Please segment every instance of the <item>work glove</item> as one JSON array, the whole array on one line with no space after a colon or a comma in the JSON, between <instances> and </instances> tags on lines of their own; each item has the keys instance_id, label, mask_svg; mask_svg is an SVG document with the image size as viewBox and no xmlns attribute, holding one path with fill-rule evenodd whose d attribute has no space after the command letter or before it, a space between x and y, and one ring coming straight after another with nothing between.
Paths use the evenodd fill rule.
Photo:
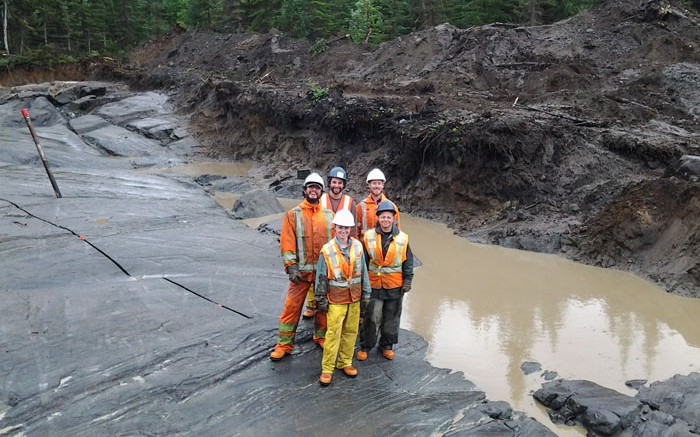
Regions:
<instances>
[{"instance_id":1,"label":"work glove","mask_svg":"<svg viewBox=\"0 0 700 437\"><path fill-rule=\"evenodd\" d=\"M328 312L328 309L329 303L326 297L316 298L316 310L324 313Z\"/></svg>"},{"instance_id":2,"label":"work glove","mask_svg":"<svg viewBox=\"0 0 700 437\"><path fill-rule=\"evenodd\" d=\"M295 263L294 265L290 265L287 270L288 275L290 281L296 284L300 283L302 281L302 277L298 267Z\"/></svg>"},{"instance_id":3,"label":"work glove","mask_svg":"<svg viewBox=\"0 0 700 437\"><path fill-rule=\"evenodd\" d=\"M359 324L362 324L366 318L367 306L368 308L369 303L369 299L362 299L360 303L360 319Z\"/></svg>"},{"instance_id":4,"label":"work glove","mask_svg":"<svg viewBox=\"0 0 700 437\"><path fill-rule=\"evenodd\" d=\"M411 289L411 280L404 280L404 282L401 288L402 293L408 293Z\"/></svg>"}]
</instances>

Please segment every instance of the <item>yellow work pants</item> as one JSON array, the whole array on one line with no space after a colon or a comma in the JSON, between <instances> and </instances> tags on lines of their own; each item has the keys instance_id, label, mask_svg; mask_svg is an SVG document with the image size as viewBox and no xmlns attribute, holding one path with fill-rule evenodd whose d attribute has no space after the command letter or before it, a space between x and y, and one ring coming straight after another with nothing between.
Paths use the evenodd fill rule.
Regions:
<instances>
[{"instance_id":1,"label":"yellow work pants","mask_svg":"<svg viewBox=\"0 0 700 437\"><path fill-rule=\"evenodd\" d=\"M329 308L327 314L327 327L322 362L322 372L327 373L332 373L335 368L341 369L351 365L358 332L360 313L360 303L356 302L351 304L329 304Z\"/></svg>"}]
</instances>

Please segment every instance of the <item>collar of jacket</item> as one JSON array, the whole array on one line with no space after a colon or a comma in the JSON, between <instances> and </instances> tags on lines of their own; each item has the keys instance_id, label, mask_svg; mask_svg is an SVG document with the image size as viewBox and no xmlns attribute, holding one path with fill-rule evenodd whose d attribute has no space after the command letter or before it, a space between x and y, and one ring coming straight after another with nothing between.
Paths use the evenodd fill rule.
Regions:
<instances>
[{"instance_id":1,"label":"collar of jacket","mask_svg":"<svg viewBox=\"0 0 700 437\"><path fill-rule=\"evenodd\" d=\"M398 235L399 231L399 230L395 223L393 224L392 225L392 229L390 232L386 232L382 231L381 226L378 224L375 228L376 233L382 235L390 235L394 236Z\"/></svg>"},{"instance_id":2,"label":"collar of jacket","mask_svg":"<svg viewBox=\"0 0 700 437\"><path fill-rule=\"evenodd\" d=\"M315 205L308 202L305 198L300 204L299 206L303 209L311 210L311 212L315 212L321 208L320 202L316 204Z\"/></svg>"},{"instance_id":3,"label":"collar of jacket","mask_svg":"<svg viewBox=\"0 0 700 437\"><path fill-rule=\"evenodd\" d=\"M365 202L369 203L373 203L377 205L383 201L388 200L388 199L382 191L380 198L378 202L375 202L375 201L371 193L369 194L365 200Z\"/></svg>"}]
</instances>

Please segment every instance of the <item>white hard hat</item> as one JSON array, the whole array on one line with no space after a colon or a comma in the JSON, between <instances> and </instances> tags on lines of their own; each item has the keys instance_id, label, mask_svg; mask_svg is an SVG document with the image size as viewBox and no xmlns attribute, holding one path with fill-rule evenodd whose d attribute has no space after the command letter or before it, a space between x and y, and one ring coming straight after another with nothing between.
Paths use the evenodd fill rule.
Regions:
<instances>
[{"instance_id":1,"label":"white hard hat","mask_svg":"<svg viewBox=\"0 0 700 437\"><path fill-rule=\"evenodd\" d=\"M387 181L383 172L377 168L375 168L370 171L367 176L366 182L368 182L372 180L380 180L384 182Z\"/></svg>"},{"instance_id":2,"label":"white hard hat","mask_svg":"<svg viewBox=\"0 0 700 437\"><path fill-rule=\"evenodd\" d=\"M323 178L317 173L314 172L314 173L309 174L305 179L303 185L305 189L309 184L314 183L320 185L325 190L325 186Z\"/></svg>"},{"instance_id":3,"label":"white hard hat","mask_svg":"<svg viewBox=\"0 0 700 437\"><path fill-rule=\"evenodd\" d=\"M353 227L355 224L353 216L350 211L345 209L340 209L335 215L332 222L333 224L341 226Z\"/></svg>"}]
</instances>

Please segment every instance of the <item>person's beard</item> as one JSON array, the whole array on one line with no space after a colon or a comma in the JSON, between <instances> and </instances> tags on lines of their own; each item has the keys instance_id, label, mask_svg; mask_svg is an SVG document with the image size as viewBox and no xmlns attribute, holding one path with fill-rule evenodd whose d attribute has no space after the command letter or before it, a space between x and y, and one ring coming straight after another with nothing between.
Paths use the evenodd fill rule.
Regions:
<instances>
[{"instance_id":1,"label":"person's beard","mask_svg":"<svg viewBox=\"0 0 700 437\"><path fill-rule=\"evenodd\" d=\"M319 204L318 203L320 199L320 196L319 196L315 198L310 198L308 194L305 193L304 196L307 202L313 205Z\"/></svg>"}]
</instances>

